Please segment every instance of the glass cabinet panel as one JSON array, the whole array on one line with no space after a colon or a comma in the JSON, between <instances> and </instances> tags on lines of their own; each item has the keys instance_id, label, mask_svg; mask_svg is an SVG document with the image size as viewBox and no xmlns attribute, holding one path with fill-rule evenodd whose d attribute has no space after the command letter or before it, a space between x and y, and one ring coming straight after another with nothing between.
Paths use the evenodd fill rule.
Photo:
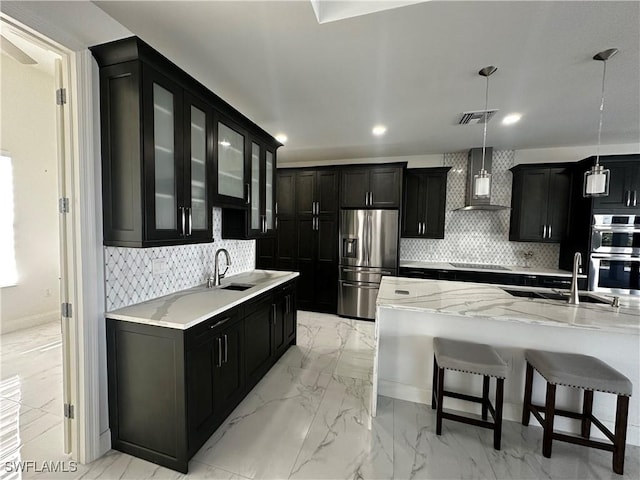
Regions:
<instances>
[{"instance_id":1,"label":"glass cabinet panel","mask_svg":"<svg viewBox=\"0 0 640 480\"><path fill-rule=\"evenodd\" d=\"M191 108L191 117L190 128L191 150L190 166L191 176L191 225L194 230L203 230L207 228L207 214L206 159L206 113L192 105Z\"/></svg>"},{"instance_id":2,"label":"glass cabinet panel","mask_svg":"<svg viewBox=\"0 0 640 480\"><path fill-rule=\"evenodd\" d=\"M265 169L266 179L265 188L266 200L265 211L267 227L268 231L274 229L274 214L273 210L274 204L273 193L274 171L274 157L273 153L267 150L266 153L266 165Z\"/></svg>"},{"instance_id":3,"label":"glass cabinet panel","mask_svg":"<svg viewBox=\"0 0 640 480\"><path fill-rule=\"evenodd\" d=\"M175 120L174 107L174 94L154 82L153 86L154 150L155 172L155 215L156 229L161 230L165 229L170 230L177 228L177 204L175 158L174 145L175 141L174 134L174 124Z\"/></svg>"},{"instance_id":4,"label":"glass cabinet panel","mask_svg":"<svg viewBox=\"0 0 640 480\"><path fill-rule=\"evenodd\" d=\"M244 136L222 123L218 122L218 194L242 199L245 198L244 159Z\"/></svg>"},{"instance_id":5,"label":"glass cabinet panel","mask_svg":"<svg viewBox=\"0 0 640 480\"><path fill-rule=\"evenodd\" d=\"M260 200L261 196L260 181L260 145L252 142L251 171L251 210L250 214L251 222L251 230L261 230L261 226L260 222L261 218L260 211Z\"/></svg>"}]
</instances>

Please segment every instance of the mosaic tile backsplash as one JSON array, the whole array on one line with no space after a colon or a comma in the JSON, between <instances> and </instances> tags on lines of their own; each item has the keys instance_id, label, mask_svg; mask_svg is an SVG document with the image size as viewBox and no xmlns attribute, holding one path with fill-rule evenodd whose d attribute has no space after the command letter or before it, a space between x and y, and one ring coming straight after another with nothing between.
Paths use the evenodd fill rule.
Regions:
<instances>
[{"instance_id":1,"label":"mosaic tile backsplash","mask_svg":"<svg viewBox=\"0 0 640 480\"><path fill-rule=\"evenodd\" d=\"M558 268L559 244L512 242L508 240L509 232L510 210L492 211L452 211L464 206L468 156L467 152L444 154L444 165L452 167L448 175L444 239L400 239L400 260L435 262L460 262L553 268ZM492 203L507 206L511 205L512 174L509 170L514 164L515 152L510 150L498 151L494 150L492 169ZM524 256L525 252L533 252L532 258L527 262Z\"/></svg>"},{"instance_id":2,"label":"mosaic tile backsplash","mask_svg":"<svg viewBox=\"0 0 640 480\"><path fill-rule=\"evenodd\" d=\"M220 248L228 249L232 262L226 275L232 275L255 269L255 241L226 240L221 238L222 213L220 208L214 208L212 222L214 243L166 247L138 248L104 247L105 263L105 282L106 310L108 311L155 298L181 290L206 283L206 279L213 273L215 251ZM153 275L153 259L165 259L167 266L167 272ZM224 256L221 256L221 266L224 265Z\"/></svg>"}]
</instances>

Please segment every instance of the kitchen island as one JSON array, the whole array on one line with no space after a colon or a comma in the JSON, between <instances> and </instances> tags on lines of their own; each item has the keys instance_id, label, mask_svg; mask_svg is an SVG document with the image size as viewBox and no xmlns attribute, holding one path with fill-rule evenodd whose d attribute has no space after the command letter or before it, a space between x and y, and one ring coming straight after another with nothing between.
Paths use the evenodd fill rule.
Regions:
<instances>
[{"instance_id":1,"label":"kitchen island","mask_svg":"<svg viewBox=\"0 0 640 480\"><path fill-rule=\"evenodd\" d=\"M389 277L383 277L377 301L376 322L376 352L373 381L372 411L375 415L377 394L425 404L431 404L431 384L433 361L432 340L437 336L493 345L510 367L510 373L505 383L504 406L504 419L517 421L521 419L525 367L524 350L528 348L586 354L599 358L626 375L634 385L634 393L630 402L627 443L640 446L640 306L622 300L619 309L608 304L584 303L569 306L566 301L514 296L504 289L520 292L549 292L542 289L458 282ZM594 414L611 429L614 422L616 397L596 392L594 399ZM482 377L448 372L447 384L451 389L469 393L481 392ZM578 390L558 387L558 405L562 408L581 409L581 395ZM452 399L444 405L448 408L479 414L479 407ZM545 387L538 375L534 383L534 403L543 404ZM576 433L577 425L568 419L558 418L556 423L560 429Z\"/></svg>"}]
</instances>

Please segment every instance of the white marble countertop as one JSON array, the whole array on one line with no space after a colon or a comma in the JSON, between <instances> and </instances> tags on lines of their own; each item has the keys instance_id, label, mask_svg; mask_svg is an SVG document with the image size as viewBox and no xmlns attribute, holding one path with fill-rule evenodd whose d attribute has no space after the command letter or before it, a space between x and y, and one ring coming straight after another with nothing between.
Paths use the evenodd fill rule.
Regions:
<instances>
[{"instance_id":1,"label":"white marble countertop","mask_svg":"<svg viewBox=\"0 0 640 480\"><path fill-rule=\"evenodd\" d=\"M564 301L512 296L497 285L462 282L417 279L398 277L383 277L377 299L378 307L423 311L470 317L486 318L499 321L511 321L555 326L607 331L640 335L640 304L621 298L622 307L616 309L607 304L581 303L577 306L568 304ZM511 290L528 290L548 292L550 289L504 286ZM397 294L396 290L405 291L409 294Z\"/></svg>"},{"instance_id":2,"label":"white marble countertop","mask_svg":"<svg viewBox=\"0 0 640 480\"><path fill-rule=\"evenodd\" d=\"M222 279L220 287L208 288L204 285L177 292L151 300L115 310L105 314L109 318L144 324L185 330L195 325L299 276L298 272L260 270L254 270ZM220 288L232 283L250 284L255 286L243 291L231 290Z\"/></svg>"},{"instance_id":3,"label":"white marble countertop","mask_svg":"<svg viewBox=\"0 0 640 480\"><path fill-rule=\"evenodd\" d=\"M465 267L458 267L446 262L428 262L405 260L400 260L400 267L423 269L449 270L454 271L470 271L515 274L532 275L543 275L563 277L571 277L572 273L568 271L557 269L552 269L540 267L532 267L501 265L501 269ZM587 274L580 274L577 278L586 278ZM467 262L458 262L462 264Z\"/></svg>"}]
</instances>

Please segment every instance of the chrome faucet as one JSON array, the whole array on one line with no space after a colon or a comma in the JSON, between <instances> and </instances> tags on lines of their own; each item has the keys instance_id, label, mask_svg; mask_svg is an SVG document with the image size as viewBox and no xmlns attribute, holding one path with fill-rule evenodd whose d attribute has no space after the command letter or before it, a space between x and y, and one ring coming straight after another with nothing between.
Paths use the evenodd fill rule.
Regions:
<instances>
[{"instance_id":1,"label":"chrome faucet","mask_svg":"<svg viewBox=\"0 0 640 480\"><path fill-rule=\"evenodd\" d=\"M231 263L230 255L226 249L222 248L216 251L214 259L214 272L213 277L209 277L207 284L209 288L220 285L220 281L225 275ZM219 255L221 252L224 253L226 260L226 267L224 271L220 274L219 259Z\"/></svg>"},{"instance_id":2,"label":"chrome faucet","mask_svg":"<svg viewBox=\"0 0 640 480\"><path fill-rule=\"evenodd\" d=\"M570 304L579 305L579 297L577 277L582 263L582 258L580 252L576 252L574 255L573 268L572 275L571 288L569 297L568 302Z\"/></svg>"}]
</instances>

